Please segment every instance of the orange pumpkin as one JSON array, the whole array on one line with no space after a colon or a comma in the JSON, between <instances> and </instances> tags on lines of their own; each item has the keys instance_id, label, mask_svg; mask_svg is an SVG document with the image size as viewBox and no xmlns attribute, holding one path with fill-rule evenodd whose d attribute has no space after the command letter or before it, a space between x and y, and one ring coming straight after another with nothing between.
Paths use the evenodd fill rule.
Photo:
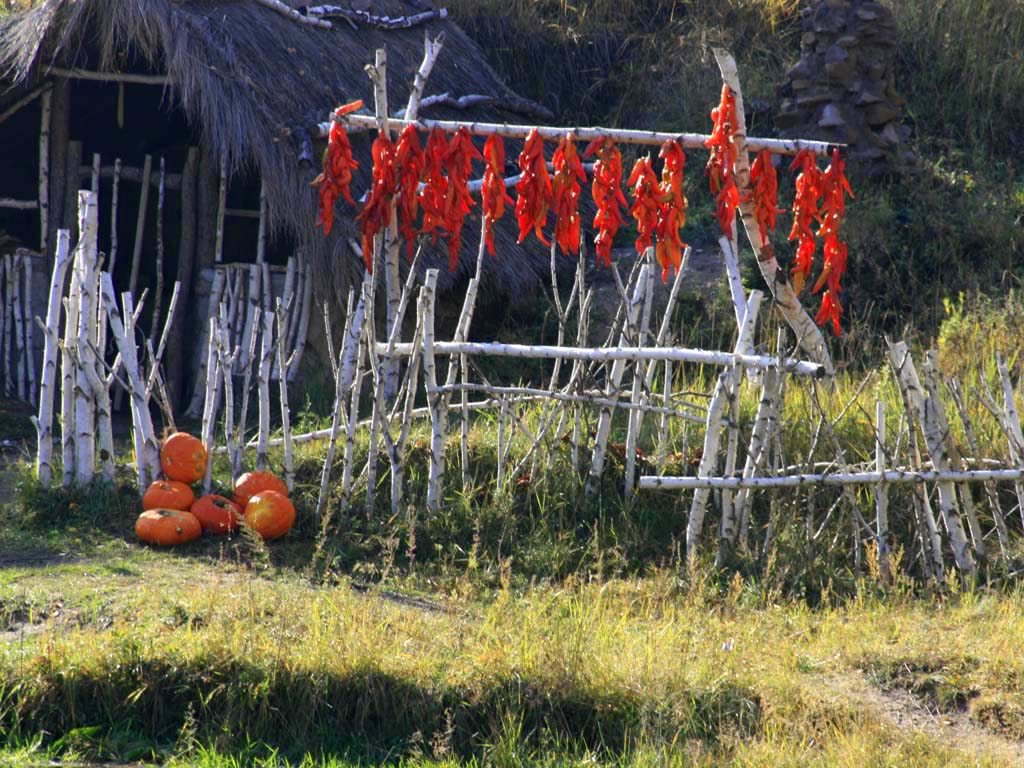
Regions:
<instances>
[{"instance_id":1,"label":"orange pumpkin","mask_svg":"<svg viewBox=\"0 0 1024 768\"><path fill-rule=\"evenodd\" d=\"M242 516L242 511L238 506L228 499L220 495L209 494L196 500L190 510L200 522L204 531L215 534L227 533L236 529Z\"/></svg>"},{"instance_id":2,"label":"orange pumpkin","mask_svg":"<svg viewBox=\"0 0 1024 768\"><path fill-rule=\"evenodd\" d=\"M207 457L207 452L205 447L199 439L185 432L177 432L166 439L162 445L160 457L162 471L168 479L190 484L198 481L205 476Z\"/></svg>"},{"instance_id":3,"label":"orange pumpkin","mask_svg":"<svg viewBox=\"0 0 1024 768\"><path fill-rule=\"evenodd\" d=\"M270 490L261 492L251 497L245 509L245 522L265 540L273 540L285 535L292 527L296 518L295 507L287 497L279 492Z\"/></svg>"},{"instance_id":4,"label":"orange pumpkin","mask_svg":"<svg viewBox=\"0 0 1024 768\"><path fill-rule=\"evenodd\" d=\"M194 494L191 488L183 482L169 481L156 481L151 484L143 496L142 503L143 510L162 509L172 509L186 511L190 509L195 500Z\"/></svg>"},{"instance_id":5,"label":"orange pumpkin","mask_svg":"<svg viewBox=\"0 0 1024 768\"><path fill-rule=\"evenodd\" d=\"M236 482L233 496L233 500L242 510L246 507L251 497L263 491L271 490L279 493L288 498L289 493L287 485L275 475L269 472L258 470L241 475Z\"/></svg>"},{"instance_id":6,"label":"orange pumpkin","mask_svg":"<svg viewBox=\"0 0 1024 768\"><path fill-rule=\"evenodd\" d=\"M136 534L140 540L153 544L168 546L194 541L200 538L202 530L202 526L197 518L189 512L172 509L151 509L143 512L136 521L135 528Z\"/></svg>"}]
</instances>

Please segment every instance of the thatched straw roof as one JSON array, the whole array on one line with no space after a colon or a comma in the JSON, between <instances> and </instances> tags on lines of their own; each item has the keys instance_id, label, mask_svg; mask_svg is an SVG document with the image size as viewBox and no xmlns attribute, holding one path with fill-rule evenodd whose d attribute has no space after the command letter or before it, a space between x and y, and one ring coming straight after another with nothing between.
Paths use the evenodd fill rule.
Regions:
<instances>
[{"instance_id":1,"label":"thatched straw roof","mask_svg":"<svg viewBox=\"0 0 1024 768\"><path fill-rule=\"evenodd\" d=\"M49 67L79 67L93 70L166 73L171 83L168 90L206 146L227 155L232 168L257 168L267 187L273 229L293 234L323 279L318 283L340 289L361 273L360 262L345 242L355 233L354 211L339 211L334 234L326 239L315 229L316 197L308 184L318 169L299 167L296 135L316 122L323 121L330 107L359 98L372 105L372 86L363 69L380 46L388 48L389 98L393 111L406 103L413 74L422 58L424 34L446 33L445 46L427 86L427 93L449 92L454 96L477 93L503 98L513 96L486 62L479 48L452 21L436 20L412 29L389 31L337 21L329 31L297 23L254 2L228 0L40 0L28 10L0 21L0 78L23 88L45 77ZM528 253L516 248L510 227L500 236L504 257L488 260L486 286L514 294L535 285L537 276L547 273L547 255L537 250ZM467 220L461 276L474 266L477 221ZM471 112L431 111L428 116L508 120L510 116L484 107ZM405 16L423 7L399 0L375 0L374 12ZM353 142L365 173L370 169L368 135ZM439 250L427 260L447 275L447 257ZM368 186L368 173L353 184L358 194Z\"/></svg>"}]
</instances>

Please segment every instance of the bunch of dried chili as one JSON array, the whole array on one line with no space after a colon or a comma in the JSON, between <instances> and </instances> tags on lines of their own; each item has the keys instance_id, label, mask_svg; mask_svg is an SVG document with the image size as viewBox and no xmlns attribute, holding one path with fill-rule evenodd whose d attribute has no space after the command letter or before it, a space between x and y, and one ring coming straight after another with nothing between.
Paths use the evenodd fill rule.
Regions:
<instances>
[{"instance_id":1,"label":"bunch of dried chili","mask_svg":"<svg viewBox=\"0 0 1024 768\"><path fill-rule=\"evenodd\" d=\"M615 236L624 219L619 208L627 204L621 190L622 174L622 156L612 140L606 137L600 137L589 144L584 153L584 159L596 153L598 158L594 166L594 177L592 185L592 195L598 210L592 224L599 230L594 240L597 264L611 265L611 250Z\"/></svg>"},{"instance_id":2,"label":"bunch of dried chili","mask_svg":"<svg viewBox=\"0 0 1024 768\"><path fill-rule=\"evenodd\" d=\"M397 181L395 163L395 146L385 132L380 131L372 147L373 166L372 177L372 185L362 211L357 217L362 229L362 245L364 261L368 271L372 272L374 256L374 239L379 232L391 223L391 210L397 188Z\"/></svg>"},{"instance_id":3,"label":"bunch of dried chili","mask_svg":"<svg viewBox=\"0 0 1024 768\"><path fill-rule=\"evenodd\" d=\"M839 298L841 290L841 278L846 269L847 257L847 245L839 240L839 231L842 217L845 213L845 196L854 197L845 174L845 162L840 156L838 148L834 148L829 166L822 175L821 190L823 201L819 217L820 223L818 235L824 238L824 267L813 288L815 293L827 286L816 321L821 324L831 321L835 336L839 336L839 317L843 310Z\"/></svg>"},{"instance_id":4,"label":"bunch of dried chili","mask_svg":"<svg viewBox=\"0 0 1024 768\"><path fill-rule=\"evenodd\" d=\"M752 185L751 198L754 204L754 216L757 223L763 246L770 249L769 233L775 231L777 214L784 212L777 207L778 193L778 179L770 151L761 149L752 165L750 176Z\"/></svg>"},{"instance_id":5,"label":"bunch of dried chili","mask_svg":"<svg viewBox=\"0 0 1024 768\"><path fill-rule=\"evenodd\" d=\"M728 85L723 85L720 104L712 110L713 131L703 145L712 151L704 173L709 177L710 190L716 197L716 215L723 233L731 239L735 220L735 212L740 202L739 191L735 184L734 171L736 156L736 149L732 139L737 126L735 97Z\"/></svg>"},{"instance_id":6,"label":"bunch of dried chili","mask_svg":"<svg viewBox=\"0 0 1024 768\"><path fill-rule=\"evenodd\" d=\"M481 160L482 156L472 143L471 135L465 127L460 127L449 141L446 163L448 174L448 184L445 207L444 227L448 233L449 270L454 271L457 267L461 243L461 231L466 217L474 203L468 188L469 177L472 172L472 160Z\"/></svg>"},{"instance_id":7,"label":"bunch of dried chili","mask_svg":"<svg viewBox=\"0 0 1024 768\"><path fill-rule=\"evenodd\" d=\"M353 157L351 145L346 130L339 122L334 121L330 127L328 145L324 153L322 172L312 181L311 186L319 188L319 213L317 225L322 226L325 234L329 234L333 226L334 206L338 197L342 195L349 204L354 205L350 190L352 171L360 166ZM360 100L338 107L334 115L339 117L361 108L364 103Z\"/></svg>"},{"instance_id":8,"label":"bunch of dried chili","mask_svg":"<svg viewBox=\"0 0 1024 768\"><path fill-rule=\"evenodd\" d=\"M419 202L423 212L423 220L420 233L432 235L432 242L436 243L438 232L444 230L445 206L448 184L448 179L445 173L445 163L448 152L448 143L446 133L441 128L434 128L429 134L424 153L424 164L422 178L424 185L419 194Z\"/></svg>"},{"instance_id":9,"label":"bunch of dried chili","mask_svg":"<svg viewBox=\"0 0 1024 768\"><path fill-rule=\"evenodd\" d=\"M682 253L686 246L679 236L679 231L686 223L687 200L683 191L683 175L686 158L682 147L677 141L669 140L662 145L659 156L664 162L660 186L659 207L656 228L657 243L655 253L657 259L662 268L662 280L667 281L670 271L681 269Z\"/></svg>"},{"instance_id":10,"label":"bunch of dried chili","mask_svg":"<svg viewBox=\"0 0 1024 768\"><path fill-rule=\"evenodd\" d=\"M634 200L629 212L637 222L638 235L634 245L640 254L652 245L652 237L656 229L660 207L659 200L659 178L655 175L650 157L646 156L637 160L627 181L627 186L631 189Z\"/></svg>"},{"instance_id":11,"label":"bunch of dried chili","mask_svg":"<svg viewBox=\"0 0 1024 768\"><path fill-rule=\"evenodd\" d=\"M532 229L540 241L546 245L551 245L544 237L542 229L546 221L552 200L552 189L544 155L543 140L535 128L528 135L524 143L524 147L518 159L521 177L516 185L517 197L515 207L515 214L519 228L518 242L522 243Z\"/></svg>"},{"instance_id":12,"label":"bunch of dried chili","mask_svg":"<svg viewBox=\"0 0 1024 768\"><path fill-rule=\"evenodd\" d=\"M556 215L555 232L555 241L565 255L579 252L580 234L579 200L581 189L580 181L586 183L586 175L578 156L575 143L570 135L566 135L560 141L553 155L554 175L551 182L552 196L552 207Z\"/></svg>"},{"instance_id":13,"label":"bunch of dried chili","mask_svg":"<svg viewBox=\"0 0 1024 768\"><path fill-rule=\"evenodd\" d=\"M482 183L482 198L485 227L485 241L491 256L495 255L495 248L493 236L493 225L504 216L506 204L512 204L513 200L507 193L503 177L506 161L504 142L501 136L493 134L486 141L483 152L485 167Z\"/></svg>"},{"instance_id":14,"label":"bunch of dried chili","mask_svg":"<svg viewBox=\"0 0 1024 768\"><path fill-rule=\"evenodd\" d=\"M799 294L812 270L816 243L811 226L818 215L818 204L822 191L822 172L817 166L817 158L815 152L808 150L800 150L789 167L791 171L799 168L800 172L796 179L793 207L793 222L788 240L798 240L797 254L791 271L794 291Z\"/></svg>"},{"instance_id":15,"label":"bunch of dried chili","mask_svg":"<svg viewBox=\"0 0 1024 768\"><path fill-rule=\"evenodd\" d=\"M416 235L415 222L418 211L418 187L424 164L424 154L420 144L416 127L410 124L402 131L396 147L397 187L397 207L400 230L405 241L409 260L413 259L413 247Z\"/></svg>"}]
</instances>

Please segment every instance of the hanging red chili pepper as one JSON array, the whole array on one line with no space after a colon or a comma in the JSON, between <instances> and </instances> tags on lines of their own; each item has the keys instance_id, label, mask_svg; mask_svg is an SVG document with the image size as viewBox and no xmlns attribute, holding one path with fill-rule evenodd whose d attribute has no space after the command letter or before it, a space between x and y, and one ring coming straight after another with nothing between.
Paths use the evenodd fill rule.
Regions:
<instances>
[{"instance_id":1,"label":"hanging red chili pepper","mask_svg":"<svg viewBox=\"0 0 1024 768\"><path fill-rule=\"evenodd\" d=\"M728 85L723 85L720 104L712 110L713 131L703 145L712 151L704 173L709 177L710 190L716 197L717 215L723 234L732 239L736 210L740 202L739 191L735 184L734 171L736 159L736 149L731 138L737 127L735 97Z\"/></svg>"},{"instance_id":2,"label":"hanging red chili pepper","mask_svg":"<svg viewBox=\"0 0 1024 768\"><path fill-rule=\"evenodd\" d=\"M416 127L410 124L401 133L396 148L396 158L398 189L397 206L399 221L399 227L406 244L408 258L411 263L413 256L413 248L416 234L415 221L418 211L418 187L424 164L424 154L420 144Z\"/></svg>"},{"instance_id":3,"label":"hanging red chili pepper","mask_svg":"<svg viewBox=\"0 0 1024 768\"><path fill-rule=\"evenodd\" d=\"M580 236L580 220L578 208L581 189L580 181L586 183L586 175L577 153L575 143L570 135L566 135L560 141L553 155L554 176L551 183L552 193L552 206L556 214L555 233L555 241L566 255L579 252Z\"/></svg>"},{"instance_id":4,"label":"hanging red chili pepper","mask_svg":"<svg viewBox=\"0 0 1024 768\"><path fill-rule=\"evenodd\" d=\"M506 204L513 204L513 200L507 192L504 180L504 171L506 163L506 156L503 138L493 133L486 141L483 151L485 167L482 184L482 200L485 223L485 242L491 255L495 256L495 248L493 236L493 225L504 216Z\"/></svg>"},{"instance_id":5,"label":"hanging red chili pepper","mask_svg":"<svg viewBox=\"0 0 1024 768\"><path fill-rule=\"evenodd\" d=\"M751 198L754 203L754 216L757 222L763 246L770 246L769 234L775 230L777 214L784 212L777 207L778 191L778 182L777 173L772 161L770 150L761 150L752 165L750 176L752 184Z\"/></svg>"},{"instance_id":6,"label":"hanging red chili pepper","mask_svg":"<svg viewBox=\"0 0 1024 768\"><path fill-rule=\"evenodd\" d=\"M323 226L324 234L329 234L333 226L334 208L337 198L342 195L349 204L355 205L349 189L352 177L352 170L359 167L358 162L353 158L351 145L346 130L339 122L333 120L329 133L328 145L323 157L322 172L310 183L314 188L319 187L319 213L317 225ZM363 106L363 102L359 100L338 108L334 114L339 117L359 109Z\"/></svg>"},{"instance_id":7,"label":"hanging red chili pepper","mask_svg":"<svg viewBox=\"0 0 1024 768\"><path fill-rule=\"evenodd\" d=\"M472 171L472 161L483 158L472 142L471 135L465 127L460 127L449 141L446 163L448 174L448 186L445 201L444 227L448 233L448 246L450 270L455 272L461 247L461 231L466 217L474 203L468 188L469 177Z\"/></svg>"},{"instance_id":8,"label":"hanging red chili pepper","mask_svg":"<svg viewBox=\"0 0 1024 768\"><path fill-rule=\"evenodd\" d=\"M660 205L658 199L659 194L658 179L654 172L650 156L637 159L626 185L632 190L634 202L630 209L630 213L637 222L638 234L635 244L638 254L652 246L652 236L656 229Z\"/></svg>"},{"instance_id":9,"label":"hanging red chili pepper","mask_svg":"<svg viewBox=\"0 0 1024 768\"><path fill-rule=\"evenodd\" d=\"M820 224L817 236L824 237L824 266L813 288L815 293L827 285L818 317L825 315L832 321L835 335L839 335L838 315L842 313L842 307L838 297L841 292L841 278L845 271L847 260L847 245L839 240L839 230L845 211L845 196L854 197L844 173L845 163L841 157L838 148L834 148L830 164L821 177L822 204L819 216Z\"/></svg>"},{"instance_id":10,"label":"hanging red chili pepper","mask_svg":"<svg viewBox=\"0 0 1024 768\"><path fill-rule=\"evenodd\" d=\"M420 233L432 235L432 242L436 244L438 232L444 230L445 203L448 185L448 179L444 171L448 148L447 136L441 128L434 128L429 134L424 153L424 166L422 178L424 184L419 194L419 202L424 214Z\"/></svg>"},{"instance_id":11,"label":"hanging red chili pepper","mask_svg":"<svg viewBox=\"0 0 1024 768\"><path fill-rule=\"evenodd\" d=\"M518 159L521 177L516 185L517 197L515 207L515 214L519 228L518 242L522 243L532 229L541 242L549 246L550 242L545 239L542 229L545 224L552 200L552 189L544 155L543 140L535 128L528 135L524 143L524 147Z\"/></svg>"},{"instance_id":12,"label":"hanging red chili pepper","mask_svg":"<svg viewBox=\"0 0 1024 768\"><path fill-rule=\"evenodd\" d=\"M815 322L820 326L825 324L831 322L833 332L836 337L839 337L841 332L840 325L840 317L843 312L843 308L833 294L831 290L824 292L821 306L815 318Z\"/></svg>"},{"instance_id":13,"label":"hanging red chili pepper","mask_svg":"<svg viewBox=\"0 0 1024 768\"><path fill-rule=\"evenodd\" d=\"M584 159L596 153L598 158L594 166L594 177L592 185L592 196L598 209L592 225L599 231L594 240L597 264L611 267L611 250L615 236L624 219L619 207L628 205L621 191L622 175L622 157L614 142L607 137L600 137L590 143L584 153Z\"/></svg>"},{"instance_id":14,"label":"hanging red chili pepper","mask_svg":"<svg viewBox=\"0 0 1024 768\"><path fill-rule=\"evenodd\" d=\"M817 158L815 153L809 150L800 150L789 167L791 171L800 168L795 184L796 190L793 205L793 222L788 240L798 240L797 254L791 271L794 291L799 294L812 270L816 244L811 226L818 214L818 201L821 196L822 172L817 166Z\"/></svg>"},{"instance_id":15,"label":"hanging red chili pepper","mask_svg":"<svg viewBox=\"0 0 1024 768\"><path fill-rule=\"evenodd\" d=\"M362 228L362 245L364 261L368 271L372 272L374 256L374 238L384 228L390 225L392 205L397 187L397 180L395 170L395 146L385 132L380 132L372 147L373 167L371 188L363 209L357 218Z\"/></svg>"},{"instance_id":16,"label":"hanging red chili pepper","mask_svg":"<svg viewBox=\"0 0 1024 768\"><path fill-rule=\"evenodd\" d=\"M662 268L662 280L667 281L670 271L680 269L683 251L687 245L679 237L679 231L686 223L687 200L683 191L683 176L686 158L682 147L677 141L669 140L662 145L659 156L664 162L660 186L659 207L656 229L657 241L655 255Z\"/></svg>"}]
</instances>

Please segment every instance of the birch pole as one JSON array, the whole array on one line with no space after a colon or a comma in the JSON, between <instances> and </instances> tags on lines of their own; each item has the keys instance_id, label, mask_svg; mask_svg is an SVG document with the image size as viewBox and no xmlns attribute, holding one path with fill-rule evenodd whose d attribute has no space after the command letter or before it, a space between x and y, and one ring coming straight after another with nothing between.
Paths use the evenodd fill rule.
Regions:
<instances>
[{"instance_id":1,"label":"birch pole","mask_svg":"<svg viewBox=\"0 0 1024 768\"><path fill-rule=\"evenodd\" d=\"M328 496L331 470L333 466L338 438L349 393L342 388L341 364L346 352L351 324L354 298L350 288L346 305L345 324L342 337L342 347L335 358L333 346L331 326L327 304L324 304L325 331L335 384L335 395L329 439L322 470L321 481L315 513L315 520L321 523Z\"/></svg>"},{"instance_id":2,"label":"birch pole","mask_svg":"<svg viewBox=\"0 0 1024 768\"><path fill-rule=\"evenodd\" d=\"M24 261L23 279L24 283L24 303L22 317L25 330L26 350L26 359L27 389L30 403L38 406L38 393L36 380L35 351L33 337L34 322L32 289L33 267L31 256L26 254Z\"/></svg>"},{"instance_id":3,"label":"birch pole","mask_svg":"<svg viewBox=\"0 0 1024 768\"><path fill-rule=\"evenodd\" d=\"M264 264L266 260L266 253L268 222L268 204L265 181L261 180L259 202L259 219L256 258L257 264ZM269 292L269 284L264 289Z\"/></svg>"},{"instance_id":4,"label":"birch pole","mask_svg":"<svg viewBox=\"0 0 1024 768\"><path fill-rule=\"evenodd\" d=\"M786 273L777 262L770 242L763 241L755 218L750 173L748 150L754 144L747 139L744 106L736 64L732 56L725 49L713 48L723 81L734 93L737 123L732 139L737 151L735 166L735 180L740 196L740 212L746 234L755 254L758 267L775 301L775 305L796 335L799 347L814 361L825 367L827 375L831 376L834 372L832 361L820 330L803 308L789 281Z\"/></svg>"},{"instance_id":5,"label":"birch pole","mask_svg":"<svg viewBox=\"0 0 1024 768\"><path fill-rule=\"evenodd\" d=\"M252 363L246 340L251 338L253 334L257 333L257 317L260 310L260 284L262 272L262 267L258 264L249 264L249 274L248 293L244 327L242 338L242 347L239 365L243 370Z\"/></svg>"},{"instance_id":6,"label":"birch pole","mask_svg":"<svg viewBox=\"0 0 1024 768\"><path fill-rule=\"evenodd\" d=\"M156 230L156 252L155 267L156 271L152 321L150 327L154 334L159 325L163 294L164 270L164 250L163 227L165 197L166 169L165 157L161 155L160 162Z\"/></svg>"},{"instance_id":7,"label":"birch pole","mask_svg":"<svg viewBox=\"0 0 1024 768\"><path fill-rule=\"evenodd\" d=\"M76 482L83 487L91 481L95 472L95 445L96 423L95 403L90 379L84 368L96 369L96 360L93 350L97 335L96 326L96 303L98 292L97 257L98 213L97 197L94 193L80 190L78 199L80 237L75 256L72 280L78 283L79 297L76 338L77 370L75 391L76 471Z\"/></svg>"},{"instance_id":8,"label":"birch pole","mask_svg":"<svg viewBox=\"0 0 1024 768\"><path fill-rule=\"evenodd\" d=\"M603 472L608 440L610 435L614 410L605 406L600 412L591 467L585 489L588 496L597 492ZM625 309L626 320L619 338L619 348L629 344L629 329L635 325L639 317L645 294L650 264L645 262L642 267L629 304ZM625 359L613 361L606 391L608 396L615 394L620 386L626 363Z\"/></svg>"},{"instance_id":9,"label":"birch pole","mask_svg":"<svg viewBox=\"0 0 1024 768\"><path fill-rule=\"evenodd\" d=\"M949 471L949 463L942 428L937 415L942 405L924 397L923 390L907 346L904 342L889 343L889 359L906 399L915 409L920 420L926 443L935 470L941 472ZM941 481L938 486L940 508L957 565L964 573L973 574L976 568L959 516L953 482Z\"/></svg>"},{"instance_id":10,"label":"birch pole","mask_svg":"<svg viewBox=\"0 0 1024 768\"><path fill-rule=\"evenodd\" d=\"M41 113L38 165L39 169L38 180L38 196L40 220L40 252L46 256L49 251L48 233L49 229L49 199L50 177L49 169L50 153L50 141L52 102L52 88L48 88L42 92L40 99Z\"/></svg>"},{"instance_id":11,"label":"birch pole","mask_svg":"<svg viewBox=\"0 0 1024 768\"><path fill-rule=\"evenodd\" d=\"M268 447L270 428L270 378L273 344L273 328L274 312L262 311L261 352L258 371L259 417L258 438L256 460L256 469L265 470L269 466Z\"/></svg>"},{"instance_id":12,"label":"birch pole","mask_svg":"<svg viewBox=\"0 0 1024 768\"><path fill-rule=\"evenodd\" d=\"M217 317L217 332L216 341L218 362L224 386L224 403L225 409L224 420L225 445L233 467L232 483L237 480L236 457L240 451L242 441L238 434L234 419L234 398L232 370L234 365L234 359L239 351L237 347L232 350L229 331L225 318L226 314L221 307ZM212 453L213 447L211 443L208 453Z\"/></svg>"},{"instance_id":13,"label":"birch pole","mask_svg":"<svg viewBox=\"0 0 1024 768\"><path fill-rule=\"evenodd\" d=\"M439 514L440 509L444 468L444 451L446 419L442 412L444 405L444 396L436 391L438 387L436 361L434 350L435 331L434 326L434 307L438 270L431 269L426 272L424 284L421 290L421 295L423 338L423 370L432 430L431 439L430 467L428 480L427 503L428 511L433 515Z\"/></svg>"},{"instance_id":14,"label":"birch pole","mask_svg":"<svg viewBox=\"0 0 1024 768\"><path fill-rule=\"evenodd\" d=\"M208 374L208 354L200 357L198 370L196 376L192 399L185 412L187 417L194 419L201 416L203 411L206 378ZM217 269L214 274L207 306L208 317L216 313L225 284L225 271ZM198 336L199 340L199 348L203 349L204 345L208 345L208 340L204 336L204 332L200 332Z\"/></svg>"},{"instance_id":15,"label":"birch pole","mask_svg":"<svg viewBox=\"0 0 1024 768\"><path fill-rule=\"evenodd\" d=\"M294 381L298 373L308 335L308 331L313 301L313 282L309 267L300 263L298 275L301 286L301 292L296 294L301 296L300 313L297 325L297 332L293 338L287 376L289 382Z\"/></svg>"},{"instance_id":16,"label":"birch pole","mask_svg":"<svg viewBox=\"0 0 1024 768\"><path fill-rule=\"evenodd\" d=\"M72 276L68 296L63 300L64 316L64 334L61 349L61 422L62 468L62 486L66 488L72 486L75 480L76 434L74 426L75 418L75 382L77 376L72 351L76 343L77 325L81 295L81 283Z\"/></svg>"},{"instance_id":17,"label":"birch pole","mask_svg":"<svg viewBox=\"0 0 1024 768\"><path fill-rule=\"evenodd\" d=\"M52 459L53 449L53 436L52 432L54 397L61 302L68 267L71 261L68 230L58 230L55 258L51 280L45 323L40 323L44 339L38 414L33 420L37 433L37 449L36 470L37 480L45 490L51 486L53 475Z\"/></svg>"},{"instance_id":18,"label":"birch pole","mask_svg":"<svg viewBox=\"0 0 1024 768\"><path fill-rule=\"evenodd\" d=\"M279 385L282 426L282 434L284 450L284 479L290 493L294 488L293 449L288 398L288 382L286 372L288 368L288 361L286 357L285 345L287 341L287 330L282 301L277 299L276 316L278 330L277 349L277 358L278 368L281 373L278 378Z\"/></svg>"},{"instance_id":19,"label":"birch pole","mask_svg":"<svg viewBox=\"0 0 1024 768\"><path fill-rule=\"evenodd\" d=\"M888 582L891 578L890 559L891 549L889 541L888 508L888 489L884 483L880 483L875 490L876 512L876 531L877 553L879 568L883 578ZM885 471L886 413L886 405L884 400L880 398L876 403L876 433L875 456L875 470L880 474Z\"/></svg>"},{"instance_id":20,"label":"birch pole","mask_svg":"<svg viewBox=\"0 0 1024 768\"><path fill-rule=\"evenodd\" d=\"M118 250L118 220L119 190L122 165L121 157L116 157L114 163L111 197L110 230L110 250L107 269L111 274L115 273Z\"/></svg>"},{"instance_id":21,"label":"birch pole","mask_svg":"<svg viewBox=\"0 0 1024 768\"><path fill-rule=\"evenodd\" d=\"M13 359L13 369L10 378L12 392L21 400L25 399L24 387L23 368L21 364L21 354L23 350L20 298L20 263L22 259L20 252L5 255L7 292L6 303L10 314L8 323L6 348L10 350L9 359ZM11 347L10 340L13 335L15 347Z\"/></svg>"},{"instance_id":22,"label":"birch pole","mask_svg":"<svg viewBox=\"0 0 1024 768\"><path fill-rule=\"evenodd\" d=\"M217 264L222 263L223 257L224 224L225 218L228 178L227 161L227 157L223 155L220 160L219 176L218 207L217 206L214 262Z\"/></svg>"},{"instance_id":23,"label":"birch pole","mask_svg":"<svg viewBox=\"0 0 1024 768\"><path fill-rule=\"evenodd\" d=\"M642 423L641 398L646 375L646 367L639 360L633 364L633 376L631 402L635 407L627 413L627 426L624 489L625 498L627 502L632 498L634 487L637 444ZM644 286L644 299L637 342L638 346L645 346L649 329L654 287L654 269L648 269Z\"/></svg>"},{"instance_id":24,"label":"birch pole","mask_svg":"<svg viewBox=\"0 0 1024 768\"><path fill-rule=\"evenodd\" d=\"M201 438L203 443L207 448L207 463L203 483L203 494L209 494L212 483L212 472L214 436L218 406L218 400L223 371L219 361L217 346L218 331L217 324L217 313L212 311L208 323L208 341L206 375L204 386L204 407L201 428Z\"/></svg>"},{"instance_id":25,"label":"birch pole","mask_svg":"<svg viewBox=\"0 0 1024 768\"><path fill-rule=\"evenodd\" d=\"M137 289L141 264L141 257L142 251L152 169L152 155L146 154L144 161L141 191L132 256L132 262L128 292L134 295Z\"/></svg>"},{"instance_id":26,"label":"birch pole","mask_svg":"<svg viewBox=\"0 0 1024 768\"><path fill-rule=\"evenodd\" d=\"M6 278L12 258L10 253L0 256L0 357L2 359L3 386L0 390L5 396L11 393L10 355L11 351L10 336L10 327L8 323L8 316L10 308L10 293L6 286Z\"/></svg>"}]
</instances>

